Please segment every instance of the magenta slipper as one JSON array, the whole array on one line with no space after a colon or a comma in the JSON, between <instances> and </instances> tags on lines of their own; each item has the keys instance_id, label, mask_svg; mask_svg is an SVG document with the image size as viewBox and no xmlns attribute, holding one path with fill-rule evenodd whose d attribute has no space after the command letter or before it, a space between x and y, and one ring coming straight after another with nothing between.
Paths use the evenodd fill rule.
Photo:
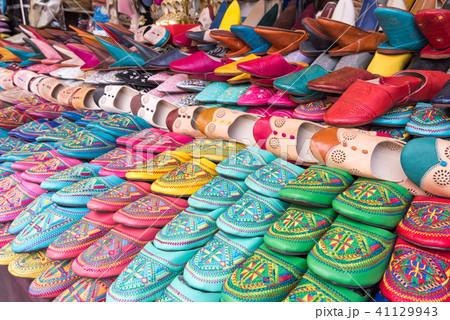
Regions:
<instances>
[{"instance_id":1,"label":"magenta slipper","mask_svg":"<svg viewBox=\"0 0 450 320\"><path fill-rule=\"evenodd\" d=\"M166 151L171 151L176 149L184 145L193 141L193 138L182 134L173 132L169 132L154 139L149 139L137 144L133 148L134 150L139 152L156 153L160 153Z\"/></svg>"},{"instance_id":2,"label":"magenta slipper","mask_svg":"<svg viewBox=\"0 0 450 320\"><path fill-rule=\"evenodd\" d=\"M41 183L48 178L58 172L60 172L69 168L84 163L76 159L63 156L58 156L53 159L49 160L26 170L21 176L24 180L40 184Z\"/></svg>"},{"instance_id":3,"label":"magenta slipper","mask_svg":"<svg viewBox=\"0 0 450 320\"><path fill-rule=\"evenodd\" d=\"M198 51L198 52L175 61L171 62L169 65L170 69L176 72L179 72L193 74L201 74L214 72L217 68L233 62L234 61L225 57L221 58L217 58L207 54L202 51Z\"/></svg>"},{"instance_id":4,"label":"magenta slipper","mask_svg":"<svg viewBox=\"0 0 450 320\"><path fill-rule=\"evenodd\" d=\"M237 103L239 105L256 106L260 106L267 105L269 100L276 94L276 90L272 88L257 86L252 84L249 89L240 97Z\"/></svg>"},{"instance_id":5,"label":"magenta slipper","mask_svg":"<svg viewBox=\"0 0 450 320\"><path fill-rule=\"evenodd\" d=\"M1 248L12 241L16 236L17 235L9 233L9 228L11 224L11 221L7 221L9 222L0 222L0 248Z\"/></svg>"},{"instance_id":6,"label":"magenta slipper","mask_svg":"<svg viewBox=\"0 0 450 320\"><path fill-rule=\"evenodd\" d=\"M110 163L98 171L100 176L108 176L115 175L125 180L126 173L132 170L138 169L142 169L149 159L153 158L155 154L142 152L137 152L133 151L126 156L122 158Z\"/></svg>"},{"instance_id":7,"label":"magenta slipper","mask_svg":"<svg viewBox=\"0 0 450 320\"><path fill-rule=\"evenodd\" d=\"M168 133L164 131L159 129L153 128L149 128L151 129L145 129L139 132L133 133L129 135L122 137L117 138L116 143L119 145L131 147L145 140L155 138L163 134L164 134Z\"/></svg>"},{"instance_id":8,"label":"magenta slipper","mask_svg":"<svg viewBox=\"0 0 450 320\"><path fill-rule=\"evenodd\" d=\"M40 164L44 162L61 156L56 150L48 150L50 151L46 151L38 153L21 160L12 163L11 168L15 170L24 171L35 166Z\"/></svg>"},{"instance_id":9,"label":"magenta slipper","mask_svg":"<svg viewBox=\"0 0 450 320\"><path fill-rule=\"evenodd\" d=\"M272 106L291 107L293 108L297 107L297 104L289 99L289 94L283 91L277 91L277 93L271 97L268 101L268 104Z\"/></svg>"},{"instance_id":10,"label":"magenta slipper","mask_svg":"<svg viewBox=\"0 0 450 320\"><path fill-rule=\"evenodd\" d=\"M96 158L89 162L92 164L98 165L105 166L113 162L123 158L132 153L132 150L128 148L122 147L118 147Z\"/></svg>"}]
</instances>

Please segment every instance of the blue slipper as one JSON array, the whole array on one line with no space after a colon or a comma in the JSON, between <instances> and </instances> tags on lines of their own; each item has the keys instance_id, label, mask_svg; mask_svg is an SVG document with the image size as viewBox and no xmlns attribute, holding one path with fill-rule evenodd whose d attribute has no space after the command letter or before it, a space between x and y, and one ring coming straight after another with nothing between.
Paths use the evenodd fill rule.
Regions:
<instances>
[{"instance_id":1,"label":"blue slipper","mask_svg":"<svg viewBox=\"0 0 450 320\"><path fill-rule=\"evenodd\" d=\"M16 150L10 151L0 156L0 161L11 161L13 162L21 160L41 152L55 149L55 145L52 143L29 143L24 145Z\"/></svg>"},{"instance_id":2,"label":"blue slipper","mask_svg":"<svg viewBox=\"0 0 450 320\"><path fill-rule=\"evenodd\" d=\"M101 166L88 163L84 163L67 169L63 171L57 173L48 178L41 183L41 188L47 190L56 191L64 188L82 180L93 177L99 177L98 171L103 167Z\"/></svg>"},{"instance_id":3,"label":"blue slipper","mask_svg":"<svg viewBox=\"0 0 450 320\"><path fill-rule=\"evenodd\" d=\"M60 125L38 136L36 139L37 142L42 142L51 141L49 142L59 141L72 137L75 133L80 132L85 128L83 128L73 123L69 122Z\"/></svg>"},{"instance_id":4,"label":"blue slipper","mask_svg":"<svg viewBox=\"0 0 450 320\"><path fill-rule=\"evenodd\" d=\"M414 106L410 105L408 106L404 106L392 109L376 120L372 122L373 124L392 127L404 127L409 121L414 111Z\"/></svg>"},{"instance_id":5,"label":"blue slipper","mask_svg":"<svg viewBox=\"0 0 450 320\"><path fill-rule=\"evenodd\" d=\"M94 133L89 131L85 131L78 139L66 142L57 149L60 154L70 157L86 159L92 159L97 157L115 148L116 148L115 138L108 134L102 132L98 132Z\"/></svg>"},{"instance_id":6,"label":"blue slipper","mask_svg":"<svg viewBox=\"0 0 450 320\"><path fill-rule=\"evenodd\" d=\"M184 279L182 275L179 275L171 282L169 286L165 289L160 298L157 299L156 302L219 302L222 294L219 292L207 292L198 290L190 287Z\"/></svg>"},{"instance_id":7,"label":"blue slipper","mask_svg":"<svg viewBox=\"0 0 450 320\"><path fill-rule=\"evenodd\" d=\"M102 131L115 137L119 137L147 129L152 127L143 119L139 117L127 114L121 114L120 116L105 120L97 123L97 128Z\"/></svg>"}]
</instances>

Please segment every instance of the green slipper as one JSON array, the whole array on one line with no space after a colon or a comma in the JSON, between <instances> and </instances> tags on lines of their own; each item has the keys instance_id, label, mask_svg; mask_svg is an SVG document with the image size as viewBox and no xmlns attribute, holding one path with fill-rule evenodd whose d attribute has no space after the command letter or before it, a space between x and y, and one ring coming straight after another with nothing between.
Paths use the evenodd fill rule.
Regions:
<instances>
[{"instance_id":1,"label":"green slipper","mask_svg":"<svg viewBox=\"0 0 450 320\"><path fill-rule=\"evenodd\" d=\"M266 165L273 160L278 158L270 152L256 147L251 146L246 148L239 151L233 155L231 155L216 166L216 171L220 174L227 177L241 180L245 180L247 176L258 170L260 168Z\"/></svg>"},{"instance_id":2,"label":"green slipper","mask_svg":"<svg viewBox=\"0 0 450 320\"><path fill-rule=\"evenodd\" d=\"M238 268L233 273L227 280L223 286L221 302L275 302L282 301L296 286L303 275L307 270L307 264L305 258L283 255L275 252L269 249L263 244L259 249Z\"/></svg>"},{"instance_id":3,"label":"green slipper","mask_svg":"<svg viewBox=\"0 0 450 320\"><path fill-rule=\"evenodd\" d=\"M362 296L350 289L335 285L319 278L310 270L308 270L300 281L295 289L291 291L283 302L365 302L369 300L369 295Z\"/></svg>"},{"instance_id":4,"label":"green slipper","mask_svg":"<svg viewBox=\"0 0 450 320\"><path fill-rule=\"evenodd\" d=\"M407 189L395 183L391 182L363 178L359 178L346 190L333 200L332 205L334 210L343 215L366 224L387 228L395 228L406 213L413 197Z\"/></svg>"},{"instance_id":5,"label":"green slipper","mask_svg":"<svg viewBox=\"0 0 450 320\"><path fill-rule=\"evenodd\" d=\"M327 231L333 222L337 215L333 209L329 208L319 208L307 207L296 205L291 205L286 211L286 213L272 225L264 236L264 241L267 246L274 251L289 255L294 255L307 254Z\"/></svg>"},{"instance_id":6,"label":"green slipper","mask_svg":"<svg viewBox=\"0 0 450 320\"><path fill-rule=\"evenodd\" d=\"M216 103L218 98L228 89L229 85L229 84L222 82L213 82L200 92L195 98L196 101L203 103Z\"/></svg>"},{"instance_id":7,"label":"green slipper","mask_svg":"<svg viewBox=\"0 0 450 320\"><path fill-rule=\"evenodd\" d=\"M337 196L353 183L354 179L351 175L341 170L322 166L312 166L307 169L295 180L284 186L279 193L279 198L287 202L295 203L303 205L322 207L330 207L333 199Z\"/></svg>"},{"instance_id":8,"label":"green slipper","mask_svg":"<svg viewBox=\"0 0 450 320\"><path fill-rule=\"evenodd\" d=\"M383 276L384 272L387 268L396 238L396 236L389 231L371 226L363 225L359 223L342 216L338 216L328 231L314 247L308 255L307 260L308 266L316 275L330 282L338 284L345 287L369 287L379 282Z\"/></svg>"}]
</instances>

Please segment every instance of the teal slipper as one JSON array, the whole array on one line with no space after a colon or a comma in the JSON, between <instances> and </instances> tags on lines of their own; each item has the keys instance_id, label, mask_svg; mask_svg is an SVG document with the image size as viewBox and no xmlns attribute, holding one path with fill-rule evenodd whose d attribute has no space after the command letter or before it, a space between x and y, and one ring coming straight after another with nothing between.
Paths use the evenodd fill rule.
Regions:
<instances>
[{"instance_id":1,"label":"teal slipper","mask_svg":"<svg viewBox=\"0 0 450 320\"><path fill-rule=\"evenodd\" d=\"M48 131L41 135L36 138L36 141L41 142L50 142L59 141L71 137L76 133L81 131L85 129L73 123L69 122L68 122L59 126L52 129L52 130Z\"/></svg>"},{"instance_id":2,"label":"teal slipper","mask_svg":"<svg viewBox=\"0 0 450 320\"><path fill-rule=\"evenodd\" d=\"M59 205L63 206L74 207L85 207L90 199L126 181L115 176L109 176L107 177L94 177L82 180L79 182L70 185L56 192L52 197L52 201Z\"/></svg>"},{"instance_id":3,"label":"teal slipper","mask_svg":"<svg viewBox=\"0 0 450 320\"><path fill-rule=\"evenodd\" d=\"M55 149L54 143L28 143L15 150L10 151L0 156L0 162L7 161L13 161L11 162L19 161L40 152L47 151Z\"/></svg>"},{"instance_id":4,"label":"teal slipper","mask_svg":"<svg viewBox=\"0 0 450 320\"><path fill-rule=\"evenodd\" d=\"M243 181L229 179L221 176L217 176L212 180L197 191L193 195L189 197L188 202L190 206L200 209L207 210L214 210L223 207L231 206L242 197L242 196L248 189L248 188Z\"/></svg>"},{"instance_id":5,"label":"teal slipper","mask_svg":"<svg viewBox=\"0 0 450 320\"><path fill-rule=\"evenodd\" d=\"M1 179L5 178L15 173L17 171L13 169L12 170L11 165L14 163L12 162L5 162L0 165L0 179Z\"/></svg>"},{"instance_id":6,"label":"teal slipper","mask_svg":"<svg viewBox=\"0 0 450 320\"><path fill-rule=\"evenodd\" d=\"M302 173L297 179L292 181L283 187L279 193L279 198L285 201L302 205L321 207L330 207L333 200L337 196L352 184L354 180L350 174L338 169L322 166L311 166Z\"/></svg>"},{"instance_id":7,"label":"teal slipper","mask_svg":"<svg viewBox=\"0 0 450 320\"><path fill-rule=\"evenodd\" d=\"M274 251L289 255L294 255L307 254L327 231L333 222L337 215L332 208L323 208L305 207L297 205L291 205L287 210L285 214L272 225L264 236L264 241L267 246Z\"/></svg>"},{"instance_id":8,"label":"teal slipper","mask_svg":"<svg viewBox=\"0 0 450 320\"><path fill-rule=\"evenodd\" d=\"M226 208L221 208L211 211L198 210L194 208L190 207L184 210L164 226L158 234L156 235L153 243L158 249L170 251L183 250L187 250L200 247L206 244L214 235L218 230L216 223L217 218L223 213Z\"/></svg>"},{"instance_id":9,"label":"teal slipper","mask_svg":"<svg viewBox=\"0 0 450 320\"><path fill-rule=\"evenodd\" d=\"M217 99L217 103L220 103L230 105L237 105L237 103L240 97L244 95L245 92L249 89L250 85L248 84L241 84L239 85L232 85L227 88Z\"/></svg>"},{"instance_id":10,"label":"teal slipper","mask_svg":"<svg viewBox=\"0 0 450 320\"><path fill-rule=\"evenodd\" d=\"M219 217L217 221L218 228L224 232L235 236L248 237L263 236L271 225L283 214L284 214L289 205L289 204L279 200L262 196L257 194L250 190L249 190L232 206Z\"/></svg>"},{"instance_id":11,"label":"teal slipper","mask_svg":"<svg viewBox=\"0 0 450 320\"><path fill-rule=\"evenodd\" d=\"M196 97L196 101L203 103L216 103L218 98L228 89L229 86L230 85L224 82L213 82L200 92Z\"/></svg>"},{"instance_id":12,"label":"teal slipper","mask_svg":"<svg viewBox=\"0 0 450 320\"><path fill-rule=\"evenodd\" d=\"M223 286L221 302L278 302L283 300L296 286L303 275L308 270L305 258L283 255L270 250L263 244L254 254L240 265L227 280Z\"/></svg>"},{"instance_id":13,"label":"teal slipper","mask_svg":"<svg viewBox=\"0 0 450 320\"><path fill-rule=\"evenodd\" d=\"M246 259L251 256L256 249L261 245L263 241L261 237L249 238L241 238L218 232L205 246L200 249L197 253L186 265L183 275L187 283L193 288L210 292L220 292L224 283L237 267Z\"/></svg>"},{"instance_id":14,"label":"teal slipper","mask_svg":"<svg viewBox=\"0 0 450 320\"><path fill-rule=\"evenodd\" d=\"M266 165L273 160L278 158L270 152L256 147L251 146L244 149L240 150L233 155L231 155L216 166L216 171L220 174L227 177L241 180L245 180L247 176L251 174L260 168Z\"/></svg>"},{"instance_id":15,"label":"teal slipper","mask_svg":"<svg viewBox=\"0 0 450 320\"><path fill-rule=\"evenodd\" d=\"M285 160L279 158L264 166L248 176L245 180L245 184L253 191L265 196L274 198L278 198L279 191L282 189L284 185L297 178L305 169L288 162Z\"/></svg>"},{"instance_id":16,"label":"teal slipper","mask_svg":"<svg viewBox=\"0 0 450 320\"><path fill-rule=\"evenodd\" d=\"M109 289L106 297L106 301L117 302L149 302L154 301L161 296L163 291L171 282L183 269L186 263L197 251L197 249L185 251L166 252L156 248L150 241L138 254L134 259L120 274Z\"/></svg>"},{"instance_id":17,"label":"teal slipper","mask_svg":"<svg viewBox=\"0 0 450 320\"><path fill-rule=\"evenodd\" d=\"M44 180L41 184L41 188L47 190L56 191L71 185L82 180L93 177L99 177L98 173L102 166L87 163L83 163L69 168L63 171L59 172Z\"/></svg>"},{"instance_id":18,"label":"teal slipper","mask_svg":"<svg viewBox=\"0 0 450 320\"><path fill-rule=\"evenodd\" d=\"M108 134L102 132L98 132L94 133L89 131L86 131L77 139L67 142L60 146L57 150L60 154L70 157L86 159L92 159L98 157L111 150L116 148L115 138Z\"/></svg>"},{"instance_id":19,"label":"teal slipper","mask_svg":"<svg viewBox=\"0 0 450 320\"><path fill-rule=\"evenodd\" d=\"M156 302L219 302L222 294L219 292L208 292L197 290L189 286L181 274L174 279L164 291L161 296L161 297L156 300Z\"/></svg>"},{"instance_id":20,"label":"teal slipper","mask_svg":"<svg viewBox=\"0 0 450 320\"><path fill-rule=\"evenodd\" d=\"M129 134L135 132L141 131L152 127L143 119L133 115L125 114L121 114L120 116L112 118L102 121L97 124L97 128L102 131L115 137L121 137Z\"/></svg>"}]
</instances>

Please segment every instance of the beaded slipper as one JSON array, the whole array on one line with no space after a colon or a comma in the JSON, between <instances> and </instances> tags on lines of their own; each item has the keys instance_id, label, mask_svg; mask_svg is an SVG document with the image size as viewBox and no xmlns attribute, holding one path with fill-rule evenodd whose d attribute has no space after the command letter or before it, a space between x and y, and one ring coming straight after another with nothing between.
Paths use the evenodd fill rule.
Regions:
<instances>
[{"instance_id":1,"label":"beaded slipper","mask_svg":"<svg viewBox=\"0 0 450 320\"><path fill-rule=\"evenodd\" d=\"M445 138L450 136L450 118L447 112L440 108L434 108L431 104L425 103L418 103L415 108L413 113L410 119L406 125L405 130L412 135L425 136Z\"/></svg>"}]
</instances>

